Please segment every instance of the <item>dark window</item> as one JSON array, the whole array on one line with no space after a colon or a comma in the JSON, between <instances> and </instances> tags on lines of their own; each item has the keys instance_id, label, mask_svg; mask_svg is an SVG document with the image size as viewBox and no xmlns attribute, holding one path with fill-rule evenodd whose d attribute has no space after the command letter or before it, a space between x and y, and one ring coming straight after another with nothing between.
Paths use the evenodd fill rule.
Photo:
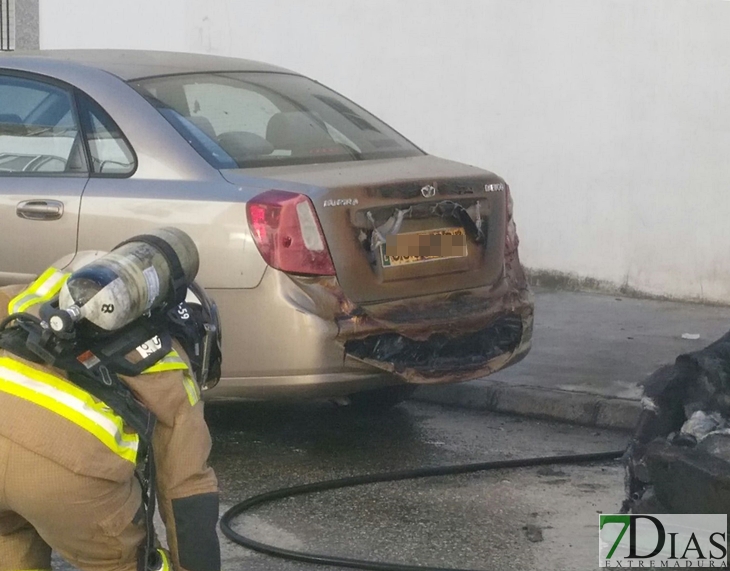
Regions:
<instances>
[{"instance_id":1,"label":"dark window","mask_svg":"<svg viewBox=\"0 0 730 571\"><path fill-rule=\"evenodd\" d=\"M92 172L96 174L124 175L132 173L135 169L135 158L126 139L116 124L106 112L94 101L84 94L79 94L78 98L80 115L83 123L92 164Z\"/></svg>"},{"instance_id":2,"label":"dark window","mask_svg":"<svg viewBox=\"0 0 730 571\"><path fill-rule=\"evenodd\" d=\"M43 82L12 76L0 76L0 174L22 174L81 173L87 171L80 134L70 94L66 90Z\"/></svg>"},{"instance_id":3,"label":"dark window","mask_svg":"<svg viewBox=\"0 0 730 571\"><path fill-rule=\"evenodd\" d=\"M135 80L132 85L149 100L198 152L218 169L409 157L423 154L419 149L375 117L345 98L313 81L300 76L276 73L243 73L200 73Z\"/></svg>"}]
</instances>

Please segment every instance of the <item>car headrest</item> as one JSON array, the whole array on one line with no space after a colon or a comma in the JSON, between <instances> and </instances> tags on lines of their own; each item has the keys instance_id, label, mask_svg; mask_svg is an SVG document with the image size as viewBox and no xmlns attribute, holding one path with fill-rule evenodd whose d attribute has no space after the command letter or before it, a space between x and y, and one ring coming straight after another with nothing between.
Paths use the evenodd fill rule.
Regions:
<instances>
[{"instance_id":1,"label":"car headrest","mask_svg":"<svg viewBox=\"0 0 730 571\"><path fill-rule=\"evenodd\" d=\"M284 149L293 150L305 148L326 147L331 146L334 142L326 131L324 126L309 115L301 112L280 112L271 117L267 126L266 139L277 149Z\"/></svg>"}]
</instances>

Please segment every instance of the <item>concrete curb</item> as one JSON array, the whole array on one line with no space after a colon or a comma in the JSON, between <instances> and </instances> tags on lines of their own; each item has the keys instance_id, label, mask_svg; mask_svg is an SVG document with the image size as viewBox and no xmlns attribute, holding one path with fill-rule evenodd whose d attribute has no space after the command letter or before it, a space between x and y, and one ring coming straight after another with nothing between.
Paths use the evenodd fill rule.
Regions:
<instances>
[{"instance_id":1,"label":"concrete curb","mask_svg":"<svg viewBox=\"0 0 730 571\"><path fill-rule=\"evenodd\" d=\"M633 430L637 422L641 408L640 401L598 395L587 393L511 384L502 382L485 380L452 385L430 386L420 386L411 398L421 401L476 410L499 412L572 423L594 427Z\"/></svg>"}]
</instances>

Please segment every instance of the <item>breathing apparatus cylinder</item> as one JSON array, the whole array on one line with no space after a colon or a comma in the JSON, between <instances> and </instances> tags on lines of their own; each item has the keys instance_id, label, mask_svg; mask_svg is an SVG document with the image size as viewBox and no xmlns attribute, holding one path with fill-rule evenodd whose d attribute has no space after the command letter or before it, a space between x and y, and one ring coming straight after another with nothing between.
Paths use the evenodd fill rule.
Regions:
<instances>
[{"instance_id":1,"label":"breathing apparatus cylinder","mask_svg":"<svg viewBox=\"0 0 730 571\"><path fill-rule=\"evenodd\" d=\"M127 240L106 255L73 273L61 289L57 308L44 317L53 331L58 334L70 333L78 323L86 321L104 331L115 331L133 322L147 312L165 304L170 305L183 301L188 286L195 278L199 265L198 251L193 241L187 234L176 228L163 228Z\"/></svg>"}]
</instances>

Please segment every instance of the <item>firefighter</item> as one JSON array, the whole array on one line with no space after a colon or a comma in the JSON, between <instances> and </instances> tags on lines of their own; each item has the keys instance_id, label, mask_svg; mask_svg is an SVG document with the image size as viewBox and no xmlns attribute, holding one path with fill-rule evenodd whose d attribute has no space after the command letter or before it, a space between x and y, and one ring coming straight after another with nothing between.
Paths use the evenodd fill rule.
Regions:
<instances>
[{"instance_id":1,"label":"firefighter","mask_svg":"<svg viewBox=\"0 0 730 571\"><path fill-rule=\"evenodd\" d=\"M157 418L151 438L156 468L156 496L165 526L169 551L162 550L155 542L155 558L144 562L147 529L143 488L135 471L141 440L114 410L71 381L65 371L0 348L0 571L50 570L52 549L82 571L137 571L146 567L179 571L220 571L220 551L216 530L219 506L217 480L207 462L212 443L204 417L198 384L182 346L176 340L173 351L137 377L120 376L136 398ZM60 261L29 285L0 288L0 321L11 313L24 312L37 316L40 306L55 297L72 271L99 257L99 253L77 255L73 268ZM140 360L145 356L143 348L131 352L130 360Z\"/></svg>"}]
</instances>

